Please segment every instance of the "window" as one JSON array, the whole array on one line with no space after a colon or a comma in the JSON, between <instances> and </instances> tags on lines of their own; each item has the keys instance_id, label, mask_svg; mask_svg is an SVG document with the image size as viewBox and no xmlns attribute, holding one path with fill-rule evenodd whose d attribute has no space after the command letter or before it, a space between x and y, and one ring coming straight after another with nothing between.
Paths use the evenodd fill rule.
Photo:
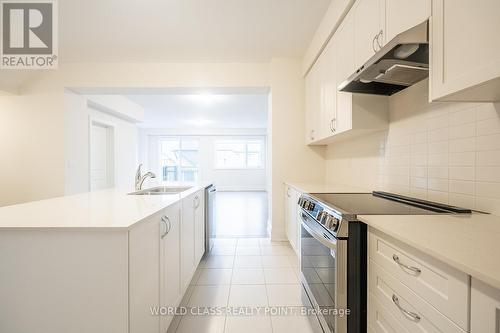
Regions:
<instances>
[{"instance_id":1,"label":"window","mask_svg":"<svg viewBox=\"0 0 500 333\"><path fill-rule=\"evenodd\" d=\"M215 142L216 162L216 168L225 169L241 169L264 168L264 160L263 156L264 152L264 141L261 139L254 139L250 140L220 140Z\"/></svg>"},{"instance_id":2,"label":"window","mask_svg":"<svg viewBox=\"0 0 500 333\"><path fill-rule=\"evenodd\" d=\"M160 154L160 165L162 180L167 182L178 181L193 182L198 180L198 159L199 143L197 139L183 138L163 138L159 140Z\"/></svg>"}]
</instances>

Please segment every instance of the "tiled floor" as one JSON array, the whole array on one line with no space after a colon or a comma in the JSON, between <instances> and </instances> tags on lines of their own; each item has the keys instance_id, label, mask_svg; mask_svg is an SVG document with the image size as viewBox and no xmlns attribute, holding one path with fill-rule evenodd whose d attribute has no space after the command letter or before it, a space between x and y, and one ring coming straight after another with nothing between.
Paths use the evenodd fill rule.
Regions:
<instances>
[{"instance_id":1,"label":"tiled floor","mask_svg":"<svg viewBox=\"0 0 500 333\"><path fill-rule=\"evenodd\" d=\"M212 252L203 259L194 277L181 305L189 307L260 307L263 313L251 315L223 315L201 316L189 315L176 317L169 328L169 333L244 333L248 332L271 333L313 333L308 317L298 314L303 303L298 275L299 271L297 256L288 243L282 242L273 243L269 239L249 238L217 239ZM264 308L274 307L290 307L298 311L294 314L279 315L264 313Z\"/></svg>"},{"instance_id":2,"label":"tiled floor","mask_svg":"<svg viewBox=\"0 0 500 333\"><path fill-rule=\"evenodd\" d=\"M215 232L216 237L267 237L268 207L268 199L267 192L262 191L244 192L228 192L221 191L217 192L215 204L216 217Z\"/></svg>"}]
</instances>

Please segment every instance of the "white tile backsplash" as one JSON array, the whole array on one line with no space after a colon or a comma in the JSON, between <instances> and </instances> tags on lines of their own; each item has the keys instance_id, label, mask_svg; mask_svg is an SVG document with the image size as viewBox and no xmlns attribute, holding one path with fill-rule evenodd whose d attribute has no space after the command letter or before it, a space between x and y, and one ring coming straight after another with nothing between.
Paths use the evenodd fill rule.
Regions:
<instances>
[{"instance_id":1,"label":"white tile backsplash","mask_svg":"<svg viewBox=\"0 0 500 333\"><path fill-rule=\"evenodd\" d=\"M440 202L482 210L500 215L500 104L484 103L428 103L427 83L423 82L389 98L391 120L388 131L376 133L348 141L336 143L327 148L327 181L345 183L372 189L380 189Z\"/></svg>"}]
</instances>

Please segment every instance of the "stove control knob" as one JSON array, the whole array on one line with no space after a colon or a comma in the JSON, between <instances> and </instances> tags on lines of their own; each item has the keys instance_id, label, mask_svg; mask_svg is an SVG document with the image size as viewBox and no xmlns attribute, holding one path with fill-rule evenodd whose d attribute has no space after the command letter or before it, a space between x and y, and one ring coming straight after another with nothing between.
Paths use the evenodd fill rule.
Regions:
<instances>
[{"instance_id":1,"label":"stove control knob","mask_svg":"<svg viewBox=\"0 0 500 333\"><path fill-rule=\"evenodd\" d=\"M339 220L333 216L330 216L327 222L326 227L331 230L335 232L337 230L338 226Z\"/></svg>"},{"instance_id":2,"label":"stove control knob","mask_svg":"<svg viewBox=\"0 0 500 333\"><path fill-rule=\"evenodd\" d=\"M325 212L324 211L320 211L320 213L319 211L316 217L317 221L320 221L318 222L322 223L322 220L324 217Z\"/></svg>"}]
</instances>

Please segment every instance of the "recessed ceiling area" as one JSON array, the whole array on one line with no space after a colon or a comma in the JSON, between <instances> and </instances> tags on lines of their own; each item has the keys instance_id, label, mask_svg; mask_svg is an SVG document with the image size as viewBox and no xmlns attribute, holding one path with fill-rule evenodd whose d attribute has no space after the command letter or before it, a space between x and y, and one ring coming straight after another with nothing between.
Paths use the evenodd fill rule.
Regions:
<instances>
[{"instance_id":1,"label":"recessed ceiling area","mask_svg":"<svg viewBox=\"0 0 500 333\"><path fill-rule=\"evenodd\" d=\"M59 0L59 37L60 61L136 61L215 62L236 61L240 62L255 61L268 61L273 57L302 57L331 0L151 0L147 1L131 0Z\"/></svg>"},{"instance_id":2,"label":"recessed ceiling area","mask_svg":"<svg viewBox=\"0 0 500 333\"><path fill-rule=\"evenodd\" d=\"M127 95L126 97L141 106L145 111L145 121L138 124L139 127L146 128L195 129L209 129L260 128L267 128L268 95L263 93L257 94L216 94L207 92L194 94L186 93L182 94L144 95Z\"/></svg>"}]
</instances>

